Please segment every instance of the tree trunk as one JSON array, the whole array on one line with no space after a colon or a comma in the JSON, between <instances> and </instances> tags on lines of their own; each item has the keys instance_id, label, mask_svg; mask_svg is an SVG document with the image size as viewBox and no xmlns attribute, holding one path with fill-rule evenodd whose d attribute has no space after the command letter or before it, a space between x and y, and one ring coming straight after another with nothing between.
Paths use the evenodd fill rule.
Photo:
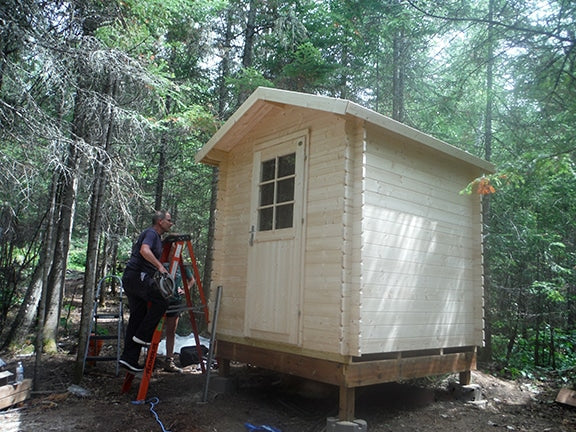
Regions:
<instances>
[{"instance_id":1,"label":"tree trunk","mask_svg":"<svg viewBox=\"0 0 576 432\"><path fill-rule=\"evenodd\" d=\"M26 340L33 332L33 327L38 309L42 288L42 259L40 259L39 265L35 268L33 273L22 303L14 320L11 325L10 330L6 336L2 345L3 349L7 348L12 349L22 346L26 344Z\"/></svg>"},{"instance_id":2,"label":"tree trunk","mask_svg":"<svg viewBox=\"0 0 576 432\"><path fill-rule=\"evenodd\" d=\"M508 365L515 345L518 334L518 324L516 323L513 328L510 334L509 334L506 352L506 365Z\"/></svg>"},{"instance_id":3,"label":"tree trunk","mask_svg":"<svg viewBox=\"0 0 576 432\"><path fill-rule=\"evenodd\" d=\"M21 304L16 317L12 323L10 330L5 339L2 345L3 349L12 346L21 346L25 344L28 337L36 332L34 329L43 287L46 281L43 275L47 275L52 263L53 249L54 226L53 215L55 211L56 189L56 176L53 176L50 195L51 199L49 205L48 210L38 231L44 233L40 237L41 246L39 253L38 262L32 274L23 300Z\"/></svg>"},{"instance_id":4,"label":"tree trunk","mask_svg":"<svg viewBox=\"0 0 576 432\"><path fill-rule=\"evenodd\" d=\"M230 72L230 53L233 37L232 27L233 11L232 7L228 7L226 15L226 29L224 35L224 40L222 43L222 58L219 67L220 71L220 75L218 79L218 115L220 118L224 118L224 114L227 104L227 89L226 80Z\"/></svg>"},{"instance_id":5,"label":"tree trunk","mask_svg":"<svg viewBox=\"0 0 576 432\"><path fill-rule=\"evenodd\" d=\"M100 247L98 250L98 257L97 261L98 265L96 271L96 280L98 281L102 279L108 272L108 259L110 246L108 238L105 234L101 233L99 243ZM104 296L101 296L101 304L105 303L104 302Z\"/></svg>"},{"instance_id":6,"label":"tree trunk","mask_svg":"<svg viewBox=\"0 0 576 432\"><path fill-rule=\"evenodd\" d=\"M57 213L58 177L56 173L53 177L52 186L51 201L47 218L48 224L44 241L45 243L41 253L39 269L41 269L40 273L41 281L37 318L37 336L35 342L35 359L33 375L33 389L38 391L39 381L39 372L42 366L41 358L42 356L44 321L46 313L47 291L49 272L53 262L53 253L55 246L55 220Z\"/></svg>"},{"instance_id":7,"label":"tree trunk","mask_svg":"<svg viewBox=\"0 0 576 432\"><path fill-rule=\"evenodd\" d=\"M258 5L259 0L249 0L249 9L247 15L246 25L244 35L244 47L242 57L242 66L245 68L252 67L253 63L254 48L254 44L256 31L256 16Z\"/></svg>"},{"instance_id":8,"label":"tree trunk","mask_svg":"<svg viewBox=\"0 0 576 432\"><path fill-rule=\"evenodd\" d=\"M98 264L98 249L100 233L101 208L106 180L104 179L105 173L101 164L96 163L98 166L92 189L92 196L90 204L90 215L87 250L86 255L86 266L84 276L82 306L82 312L80 325L75 373L72 381L77 384L81 381L83 373L83 362L86 350L89 329L92 318L92 314L95 299L94 294L96 283L96 275Z\"/></svg>"},{"instance_id":9,"label":"tree trunk","mask_svg":"<svg viewBox=\"0 0 576 432\"><path fill-rule=\"evenodd\" d=\"M534 362L534 366L541 366L540 353L540 323L538 323L536 327L536 331L534 341L533 350Z\"/></svg>"},{"instance_id":10,"label":"tree trunk","mask_svg":"<svg viewBox=\"0 0 576 432\"><path fill-rule=\"evenodd\" d=\"M246 25L244 33L244 46L242 56L242 64L243 68L249 68L253 66L254 58L254 47L256 31L256 17L259 0L250 0L247 15ZM245 101L249 96L249 90L241 90L238 95L238 99L237 104L239 105Z\"/></svg>"},{"instance_id":11,"label":"tree trunk","mask_svg":"<svg viewBox=\"0 0 576 432\"><path fill-rule=\"evenodd\" d=\"M162 134L160 140L159 150L158 152L159 154L158 169L155 188L155 210L161 210L162 208L164 186L165 184L165 174L167 166L166 161L166 139L164 134Z\"/></svg>"},{"instance_id":12,"label":"tree trunk","mask_svg":"<svg viewBox=\"0 0 576 432\"><path fill-rule=\"evenodd\" d=\"M405 49L406 41L402 30L397 30L394 36L393 43L393 78L392 83L393 87L392 104L392 118L400 122L405 121L405 102L404 98L406 66L406 60L407 50Z\"/></svg>"},{"instance_id":13,"label":"tree trunk","mask_svg":"<svg viewBox=\"0 0 576 432\"><path fill-rule=\"evenodd\" d=\"M66 172L60 172L57 189L60 190L60 199L57 205L57 214L58 219L52 264L49 274L48 283L46 287L46 312L43 333L43 350L48 353L57 353L57 339L61 308L66 276L67 260L71 238L73 222L75 212L78 181L79 152L76 142L72 141L69 146L66 167Z\"/></svg>"},{"instance_id":14,"label":"tree trunk","mask_svg":"<svg viewBox=\"0 0 576 432\"><path fill-rule=\"evenodd\" d=\"M212 173L211 194L207 238L207 243L206 252L204 260L204 269L203 282L202 284L205 296L209 297L213 263L213 249L214 239L215 217L217 198L218 172L218 168L212 167Z\"/></svg>"},{"instance_id":15,"label":"tree trunk","mask_svg":"<svg viewBox=\"0 0 576 432\"><path fill-rule=\"evenodd\" d=\"M484 157L487 161L491 161L492 145L493 94L494 42L494 30L492 25L494 6L494 0L490 0L489 4L488 23L489 21L488 36L487 61L486 76L486 99L484 129ZM493 353L492 342L492 319L490 306L492 293L491 278L489 271L489 266L485 264L484 271L484 301L485 333L484 348L480 354L480 359L486 362L490 361ZM490 224L490 195L484 195L482 199L482 214L484 237L487 237ZM489 260L485 248L484 255L484 262L488 264Z\"/></svg>"},{"instance_id":16,"label":"tree trunk","mask_svg":"<svg viewBox=\"0 0 576 432\"><path fill-rule=\"evenodd\" d=\"M554 327L551 323L550 326L550 332L549 355L549 359L548 366L551 366L555 371L556 367L556 353L555 334Z\"/></svg>"},{"instance_id":17,"label":"tree trunk","mask_svg":"<svg viewBox=\"0 0 576 432\"><path fill-rule=\"evenodd\" d=\"M83 375L84 358L87 346L89 328L93 318L94 294L97 282L96 280L98 264L98 247L101 229L102 213L102 205L107 184L108 166L108 153L111 145L114 119L112 102L116 93L116 84L111 77L106 93L109 97L109 101L102 113L101 122L107 126L103 144L94 163L95 167L95 175L92 190L92 194L90 206L90 215L86 261L86 268L84 276L82 307L78 344L78 352L73 379L76 384L80 383Z\"/></svg>"}]
</instances>

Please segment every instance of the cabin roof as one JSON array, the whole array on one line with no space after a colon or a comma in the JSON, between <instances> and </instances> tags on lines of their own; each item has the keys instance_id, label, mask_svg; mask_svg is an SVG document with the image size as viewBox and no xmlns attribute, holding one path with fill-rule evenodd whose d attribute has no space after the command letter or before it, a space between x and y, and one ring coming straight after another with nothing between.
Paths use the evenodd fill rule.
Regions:
<instances>
[{"instance_id":1,"label":"cabin roof","mask_svg":"<svg viewBox=\"0 0 576 432\"><path fill-rule=\"evenodd\" d=\"M347 100L324 96L308 94L266 87L258 87L252 94L196 154L195 161L210 164L217 164L222 158L219 154L229 152L254 126L261 119L271 111L288 105L342 115L347 115L355 117L421 144L426 147L451 156L461 161L475 166L487 172L494 172L494 166L490 163L467 152L397 121Z\"/></svg>"}]
</instances>

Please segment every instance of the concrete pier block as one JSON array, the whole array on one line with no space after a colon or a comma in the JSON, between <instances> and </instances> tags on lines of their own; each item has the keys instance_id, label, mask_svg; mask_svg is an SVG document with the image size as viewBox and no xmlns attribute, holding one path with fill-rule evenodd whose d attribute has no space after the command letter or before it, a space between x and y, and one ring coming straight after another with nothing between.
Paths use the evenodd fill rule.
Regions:
<instances>
[{"instance_id":1,"label":"concrete pier block","mask_svg":"<svg viewBox=\"0 0 576 432\"><path fill-rule=\"evenodd\" d=\"M478 402L482 401L482 391L481 387L477 384L461 385L457 383L451 382L448 387L449 392L452 393L455 399L467 402Z\"/></svg>"},{"instance_id":2,"label":"concrete pier block","mask_svg":"<svg viewBox=\"0 0 576 432\"><path fill-rule=\"evenodd\" d=\"M326 432L367 432L367 422L360 419L356 419L352 421L342 421L337 418L333 417L329 417L327 420L327 425Z\"/></svg>"}]
</instances>

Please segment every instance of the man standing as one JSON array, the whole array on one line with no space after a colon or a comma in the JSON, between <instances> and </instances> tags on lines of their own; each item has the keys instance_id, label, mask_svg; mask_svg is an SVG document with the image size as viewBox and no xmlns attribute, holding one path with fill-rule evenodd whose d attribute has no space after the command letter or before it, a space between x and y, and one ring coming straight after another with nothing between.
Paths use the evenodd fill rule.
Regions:
<instances>
[{"instance_id":1,"label":"man standing","mask_svg":"<svg viewBox=\"0 0 576 432\"><path fill-rule=\"evenodd\" d=\"M144 369L138 362L142 346L149 346L155 329L168 307L168 301L161 294L154 284L153 277L156 271L163 273L167 273L166 269L160 261L162 250L162 242L161 235L169 231L173 225L170 213L163 211L155 211L152 220L152 226L142 232L134 246L122 278L123 287L127 297L130 313L124 343L124 350L119 361L120 365L134 372L140 372Z\"/></svg>"}]
</instances>

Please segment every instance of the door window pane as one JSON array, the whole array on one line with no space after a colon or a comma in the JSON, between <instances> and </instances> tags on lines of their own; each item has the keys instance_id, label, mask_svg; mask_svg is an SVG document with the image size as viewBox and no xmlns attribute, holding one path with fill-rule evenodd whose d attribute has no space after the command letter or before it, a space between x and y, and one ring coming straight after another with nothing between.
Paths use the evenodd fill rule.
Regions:
<instances>
[{"instance_id":1,"label":"door window pane","mask_svg":"<svg viewBox=\"0 0 576 432\"><path fill-rule=\"evenodd\" d=\"M278 158L278 177L281 178L286 176L295 174L295 153L291 153L293 154L286 155Z\"/></svg>"},{"instance_id":2,"label":"door window pane","mask_svg":"<svg viewBox=\"0 0 576 432\"><path fill-rule=\"evenodd\" d=\"M259 189L258 226L259 231L266 231L278 229L291 228L293 224L295 180L295 153L281 156L261 162L261 171Z\"/></svg>"},{"instance_id":3,"label":"door window pane","mask_svg":"<svg viewBox=\"0 0 576 432\"><path fill-rule=\"evenodd\" d=\"M272 230L273 228L273 209L274 208L270 207L269 208L265 208L260 210L259 213L259 231L265 231Z\"/></svg>"},{"instance_id":4,"label":"door window pane","mask_svg":"<svg viewBox=\"0 0 576 432\"><path fill-rule=\"evenodd\" d=\"M288 201L293 201L294 197L294 177L285 179L278 182L277 187L277 196L276 203L282 203Z\"/></svg>"},{"instance_id":5,"label":"door window pane","mask_svg":"<svg viewBox=\"0 0 576 432\"><path fill-rule=\"evenodd\" d=\"M260 186L260 206L265 206L270 205L274 203L274 191L275 183L267 183Z\"/></svg>"},{"instance_id":6,"label":"door window pane","mask_svg":"<svg viewBox=\"0 0 576 432\"><path fill-rule=\"evenodd\" d=\"M276 229L288 228L292 227L293 223L293 204L291 203L286 205L278 206L276 210L276 219L275 221Z\"/></svg>"}]
</instances>

